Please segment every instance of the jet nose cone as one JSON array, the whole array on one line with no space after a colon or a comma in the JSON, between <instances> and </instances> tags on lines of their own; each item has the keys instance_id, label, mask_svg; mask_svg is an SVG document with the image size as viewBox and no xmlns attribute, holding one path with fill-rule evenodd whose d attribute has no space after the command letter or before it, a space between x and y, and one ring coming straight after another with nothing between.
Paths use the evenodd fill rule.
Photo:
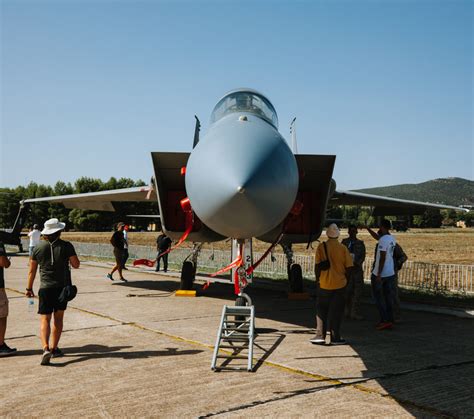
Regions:
<instances>
[{"instance_id":1,"label":"jet nose cone","mask_svg":"<svg viewBox=\"0 0 474 419\"><path fill-rule=\"evenodd\" d=\"M254 124L251 130L237 126L224 131L210 132L209 138L205 138L192 153L188 162L186 176L186 189L194 210L201 220L213 230L225 236L236 238L248 238L258 236L267 232L279 224L288 213L295 200L298 186L298 173L295 159L286 143L278 133L265 122L261 121Z\"/></svg>"}]
</instances>

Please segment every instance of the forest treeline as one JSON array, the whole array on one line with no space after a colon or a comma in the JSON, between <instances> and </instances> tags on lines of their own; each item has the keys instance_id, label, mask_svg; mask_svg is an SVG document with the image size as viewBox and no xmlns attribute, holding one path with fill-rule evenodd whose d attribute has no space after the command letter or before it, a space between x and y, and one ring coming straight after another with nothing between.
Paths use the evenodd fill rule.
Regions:
<instances>
[{"instance_id":1,"label":"forest treeline","mask_svg":"<svg viewBox=\"0 0 474 419\"><path fill-rule=\"evenodd\" d=\"M427 202L438 203L454 206L466 205L470 206L474 205L474 181L466 179L454 177L448 178L440 178L416 184L404 184L389 186L363 189L357 190L365 193L397 198Z\"/></svg>"},{"instance_id":2,"label":"forest treeline","mask_svg":"<svg viewBox=\"0 0 474 419\"><path fill-rule=\"evenodd\" d=\"M156 201L138 203L130 202L114 203L115 212L93 211L77 209L66 209L64 205L41 202L30 205L26 220L25 227L30 227L36 223L42 226L45 220L55 217L67 223L67 229L73 229L79 231L110 231L117 222L122 221L131 223L131 219L126 215L135 214L158 214L158 206ZM124 178L117 179L112 177L107 181L86 177L81 177L72 184L59 181L53 186L39 184L32 182L25 186L19 186L15 188L0 188L0 228L11 228L18 213L20 201L25 199L119 189L140 186L145 186L145 182ZM458 213L453 210L429 210L422 215L410 217L386 217L392 220L401 220L409 226L418 227L435 227L455 225L457 221L464 220L468 226L474 226L474 212L466 213ZM370 208L361 208L350 206L330 208L326 217L330 219L345 221L338 223L343 226L348 223L373 225L375 221L370 212ZM133 226L138 230L146 230L150 219L133 219Z\"/></svg>"}]
</instances>

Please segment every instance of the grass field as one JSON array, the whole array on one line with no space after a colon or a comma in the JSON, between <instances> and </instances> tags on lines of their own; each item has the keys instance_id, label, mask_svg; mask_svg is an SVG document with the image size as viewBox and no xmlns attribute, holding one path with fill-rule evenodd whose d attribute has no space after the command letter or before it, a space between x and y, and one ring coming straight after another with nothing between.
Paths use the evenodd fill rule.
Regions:
<instances>
[{"instance_id":1,"label":"grass field","mask_svg":"<svg viewBox=\"0 0 474 419\"><path fill-rule=\"evenodd\" d=\"M398 242L406 252L410 260L415 261L433 263L474 264L474 228L464 229L448 228L450 229L412 229L407 232L394 234ZM82 232L67 232L62 234L65 240L96 243L109 243L111 232L100 233ZM129 237L130 244L154 246L158 233L142 232L130 232ZM373 256L376 241L364 230L359 233L359 238L365 241L368 256ZM305 254L315 252L311 248L307 250L305 245L296 245L294 249L296 253ZM213 243L214 249L228 249L231 244L224 242ZM265 250L270 245L257 241L253 244L255 250ZM347 237L347 231L343 230L340 238ZM183 246L190 246L190 243L184 243ZM315 248L318 243L312 243Z\"/></svg>"}]
</instances>

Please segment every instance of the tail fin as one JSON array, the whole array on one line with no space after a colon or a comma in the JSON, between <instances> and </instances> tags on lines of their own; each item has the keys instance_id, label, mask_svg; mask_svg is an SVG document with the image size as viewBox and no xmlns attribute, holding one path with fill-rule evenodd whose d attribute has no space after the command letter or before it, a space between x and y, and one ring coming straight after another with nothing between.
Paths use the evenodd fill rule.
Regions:
<instances>
[{"instance_id":1,"label":"tail fin","mask_svg":"<svg viewBox=\"0 0 474 419\"><path fill-rule=\"evenodd\" d=\"M17 235L19 235L25 223L29 205L22 202L20 202L20 207L14 224L12 230L12 234Z\"/></svg>"}]
</instances>

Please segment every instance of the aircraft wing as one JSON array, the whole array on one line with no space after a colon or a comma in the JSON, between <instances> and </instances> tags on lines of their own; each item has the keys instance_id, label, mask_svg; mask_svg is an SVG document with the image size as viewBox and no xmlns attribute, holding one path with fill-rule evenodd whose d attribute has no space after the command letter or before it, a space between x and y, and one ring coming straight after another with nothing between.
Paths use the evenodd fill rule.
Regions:
<instances>
[{"instance_id":1,"label":"aircraft wing","mask_svg":"<svg viewBox=\"0 0 474 419\"><path fill-rule=\"evenodd\" d=\"M101 211L108 211L115 212L112 202L151 202L156 201L156 193L153 187L147 186L136 187L112 190L57 196L27 199L21 202L28 204L39 202L62 203L66 208L71 209L75 208L79 209Z\"/></svg>"},{"instance_id":2,"label":"aircraft wing","mask_svg":"<svg viewBox=\"0 0 474 419\"><path fill-rule=\"evenodd\" d=\"M428 209L453 209L457 211L462 211L467 212L467 209L453 206L402 199L375 195L351 191L338 191L336 190L328 202L329 205L350 205L375 207L373 214L374 216L397 215L417 215L422 214Z\"/></svg>"}]
</instances>

